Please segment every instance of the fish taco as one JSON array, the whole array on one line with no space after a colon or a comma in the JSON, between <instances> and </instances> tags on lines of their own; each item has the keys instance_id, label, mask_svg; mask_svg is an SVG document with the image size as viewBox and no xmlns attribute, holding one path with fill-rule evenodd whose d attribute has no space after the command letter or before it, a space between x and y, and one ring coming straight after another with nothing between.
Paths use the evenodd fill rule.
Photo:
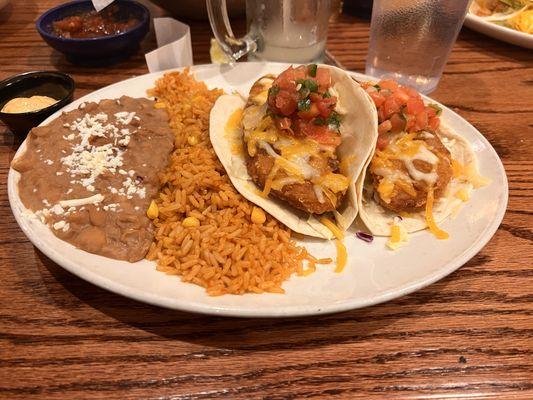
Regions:
<instances>
[{"instance_id":1,"label":"fish taco","mask_svg":"<svg viewBox=\"0 0 533 400\"><path fill-rule=\"evenodd\" d=\"M225 95L218 99L210 114L210 137L214 148L236 189L245 197L262 208L294 231L306 235L324 238L332 238L331 230L319 221L330 216L336 220L336 226L343 231L348 228L356 217L358 204L355 192L355 181L366 166L374 150L377 138L377 116L375 107L370 97L345 71L331 66L312 64L289 68L277 76L267 75L259 79L252 85L248 98L244 99L237 95Z\"/></svg>"},{"instance_id":2,"label":"fish taco","mask_svg":"<svg viewBox=\"0 0 533 400\"><path fill-rule=\"evenodd\" d=\"M419 93L413 89L401 86L390 80L384 80L376 84L366 83L362 84L373 100L377 108L379 125L376 150L365 172L359 177L356 185L359 199L359 216L373 235L394 237L391 247L402 241L401 235L427 228L439 239L446 239L449 235L437 225L459 209L460 205L469 200L472 190L489 183L478 174L476 157L468 141L440 121L441 108L436 104L425 104Z\"/></svg>"}]
</instances>

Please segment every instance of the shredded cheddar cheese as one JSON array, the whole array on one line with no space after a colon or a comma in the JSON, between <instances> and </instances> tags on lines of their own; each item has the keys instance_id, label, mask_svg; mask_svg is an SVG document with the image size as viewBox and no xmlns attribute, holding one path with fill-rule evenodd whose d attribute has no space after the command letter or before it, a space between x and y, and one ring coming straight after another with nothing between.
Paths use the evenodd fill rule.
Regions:
<instances>
[{"instance_id":1,"label":"shredded cheddar cheese","mask_svg":"<svg viewBox=\"0 0 533 400\"><path fill-rule=\"evenodd\" d=\"M337 258L336 263L337 263L336 267L335 272L338 273L342 272L346 265L347 261L347 252L346 248L342 242L341 240L337 239L335 242L337 250Z\"/></svg>"},{"instance_id":2,"label":"shredded cheddar cheese","mask_svg":"<svg viewBox=\"0 0 533 400\"><path fill-rule=\"evenodd\" d=\"M475 162L471 162L465 166L458 161L454 159L452 159L451 165L453 173L453 177L460 180L471 183L475 189L488 185L490 182L490 180L482 176L478 173L477 168Z\"/></svg>"},{"instance_id":3,"label":"shredded cheddar cheese","mask_svg":"<svg viewBox=\"0 0 533 400\"><path fill-rule=\"evenodd\" d=\"M416 197L417 193L413 186L411 182L408 182L402 179L398 179L395 183L398 187L410 196L412 197Z\"/></svg>"},{"instance_id":4,"label":"shredded cheddar cheese","mask_svg":"<svg viewBox=\"0 0 533 400\"><path fill-rule=\"evenodd\" d=\"M338 226L329 219L325 217L321 217L323 218L320 218L320 222L327 227L338 240L343 240L344 238L344 233L338 227Z\"/></svg>"},{"instance_id":5,"label":"shredded cheddar cheese","mask_svg":"<svg viewBox=\"0 0 533 400\"><path fill-rule=\"evenodd\" d=\"M466 188L461 188L455 193L455 197L463 201L464 202L468 201L470 198L470 194Z\"/></svg>"},{"instance_id":6,"label":"shredded cheddar cheese","mask_svg":"<svg viewBox=\"0 0 533 400\"><path fill-rule=\"evenodd\" d=\"M339 273L342 272L347 262L347 252L346 248L343 243L344 236L343 232L339 229L337 225L327 218L323 216L319 221L328 228L333 234L336 238L335 242L337 251L337 255L335 272Z\"/></svg>"},{"instance_id":7,"label":"shredded cheddar cheese","mask_svg":"<svg viewBox=\"0 0 533 400\"><path fill-rule=\"evenodd\" d=\"M333 173L329 173L321 177L316 181L321 186L330 190L334 193L344 192L348 188L349 182L348 178L341 174Z\"/></svg>"},{"instance_id":8,"label":"shredded cheddar cheese","mask_svg":"<svg viewBox=\"0 0 533 400\"><path fill-rule=\"evenodd\" d=\"M269 194L271 189L273 180L275 176L279 169L279 166L275 163L271 170L270 171L266 179L264 187L262 192L261 195L262 196L266 198Z\"/></svg>"},{"instance_id":9,"label":"shredded cheddar cheese","mask_svg":"<svg viewBox=\"0 0 533 400\"><path fill-rule=\"evenodd\" d=\"M477 170L476 166L474 162L470 162L464 169L465 174L467 181L471 183L475 189L488 185L490 182L490 180L480 175Z\"/></svg>"},{"instance_id":10,"label":"shredded cheddar cheese","mask_svg":"<svg viewBox=\"0 0 533 400\"><path fill-rule=\"evenodd\" d=\"M386 244L391 250L395 250L399 249L402 245L408 241L408 235L406 230L400 225L393 224L391 227L391 236Z\"/></svg>"},{"instance_id":11,"label":"shredded cheddar cheese","mask_svg":"<svg viewBox=\"0 0 533 400\"><path fill-rule=\"evenodd\" d=\"M244 109L238 108L233 112L229 118L226 123L226 128L225 126L226 131L234 131L240 128L242 118L243 110Z\"/></svg>"},{"instance_id":12,"label":"shredded cheddar cheese","mask_svg":"<svg viewBox=\"0 0 533 400\"><path fill-rule=\"evenodd\" d=\"M382 200L387 203L390 203L391 199L394 189L394 182L387 178L383 178L379 183L377 190Z\"/></svg>"},{"instance_id":13,"label":"shredded cheddar cheese","mask_svg":"<svg viewBox=\"0 0 533 400\"><path fill-rule=\"evenodd\" d=\"M448 239L449 235L448 233L440 229L436 224L434 220L433 212L434 196L434 188L429 188L428 193L426 204L425 215L426 222L431 233L433 233L437 239L441 240Z\"/></svg>"}]
</instances>

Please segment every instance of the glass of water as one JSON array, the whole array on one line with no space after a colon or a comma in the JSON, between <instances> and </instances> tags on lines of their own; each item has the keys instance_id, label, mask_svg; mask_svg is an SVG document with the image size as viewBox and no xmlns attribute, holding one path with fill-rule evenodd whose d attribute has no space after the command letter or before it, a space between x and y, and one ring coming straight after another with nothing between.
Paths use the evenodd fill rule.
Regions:
<instances>
[{"instance_id":1,"label":"glass of water","mask_svg":"<svg viewBox=\"0 0 533 400\"><path fill-rule=\"evenodd\" d=\"M232 31L227 13L225 0L207 0L207 7L210 21L215 37L226 54L231 60L236 60L247 54L250 60L262 60L299 63L316 62L322 62L324 54L327 34L328 21L330 14L330 0L246 0L246 9L248 32L243 38L235 38Z\"/></svg>"},{"instance_id":2,"label":"glass of water","mask_svg":"<svg viewBox=\"0 0 533 400\"><path fill-rule=\"evenodd\" d=\"M372 14L369 49L366 65L366 74L382 78L392 78L405 85L410 86L425 94L432 92L436 87L440 79L449 54L461 27L469 5L469 0L374 0Z\"/></svg>"}]
</instances>

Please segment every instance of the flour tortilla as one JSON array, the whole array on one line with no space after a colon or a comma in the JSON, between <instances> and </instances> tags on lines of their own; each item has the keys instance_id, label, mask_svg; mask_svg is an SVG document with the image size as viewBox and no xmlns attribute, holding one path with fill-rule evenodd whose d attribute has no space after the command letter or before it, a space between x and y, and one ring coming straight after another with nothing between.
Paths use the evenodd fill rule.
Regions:
<instances>
[{"instance_id":1,"label":"flour tortilla","mask_svg":"<svg viewBox=\"0 0 533 400\"><path fill-rule=\"evenodd\" d=\"M210 138L215 151L237 191L247 199L263 209L295 232L314 237L329 239L333 238L332 232L313 216L296 209L286 203L271 196L265 198L261 196L258 188L253 182L246 168L246 159L243 148L242 130L227 131L226 127L229 119L235 111L245 107L245 101L240 95L224 95L219 98L212 109L210 116ZM377 140L377 111L371 98L345 71L331 66L322 65L318 67L330 69L333 86L338 94L339 106L346 111L341 121L340 130L342 142L337 151L340 163L347 158L347 171L342 171L350 178L350 184L340 207L333 213L340 229L345 230L353 223L358 211L355 182L365 169L374 151Z\"/></svg>"},{"instance_id":2,"label":"flour tortilla","mask_svg":"<svg viewBox=\"0 0 533 400\"><path fill-rule=\"evenodd\" d=\"M390 236L391 226L397 218L398 214L383 207L372 198L373 192L371 180L366 171L358 177L356 185L359 202L359 216L373 235L380 236ZM450 151L452 158L464 165L474 163L477 170L477 161L474 153L469 143L450 128L441 122L437 135L445 146ZM473 190L473 184L452 178L443 196L435 202L433 209L434 220L438 225L462 205L463 201L455 197L455 193L461 189L465 189L470 195ZM424 210L414 213L410 213L408 217L403 216L400 224L408 233L422 230L427 228Z\"/></svg>"}]
</instances>

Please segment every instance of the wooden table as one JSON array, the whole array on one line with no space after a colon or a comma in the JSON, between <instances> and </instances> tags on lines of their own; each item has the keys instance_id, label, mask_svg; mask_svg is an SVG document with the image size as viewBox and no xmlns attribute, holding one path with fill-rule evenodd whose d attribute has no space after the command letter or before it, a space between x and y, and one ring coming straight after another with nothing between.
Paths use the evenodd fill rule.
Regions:
<instances>
[{"instance_id":1,"label":"wooden table","mask_svg":"<svg viewBox=\"0 0 533 400\"><path fill-rule=\"evenodd\" d=\"M14 153L12 135L0 125L0 246L0 399L148 398L173 399L226 398L230 399L355 398L533 398L532 240L533 156L532 51L502 43L465 29L460 35L437 91L432 96L457 111L486 135L504 162L510 185L509 208L499 231L484 249L457 272L424 290L385 304L335 315L300 319L265 320L217 318L171 311L145 305L107 292L81 280L56 265L32 246L15 222L8 204L6 185L9 163ZM34 28L35 19L58 1L16 0L0 13L0 79L28 70L55 69L71 74L77 82L76 97L129 77L147 72L142 54L108 69L87 69L68 64L62 55L45 45ZM368 22L345 16L330 29L328 48L348 68L362 72L367 51ZM208 23L191 23L195 63L207 63L210 32ZM143 52L155 47L154 36L149 35L142 47Z\"/></svg>"}]
</instances>

